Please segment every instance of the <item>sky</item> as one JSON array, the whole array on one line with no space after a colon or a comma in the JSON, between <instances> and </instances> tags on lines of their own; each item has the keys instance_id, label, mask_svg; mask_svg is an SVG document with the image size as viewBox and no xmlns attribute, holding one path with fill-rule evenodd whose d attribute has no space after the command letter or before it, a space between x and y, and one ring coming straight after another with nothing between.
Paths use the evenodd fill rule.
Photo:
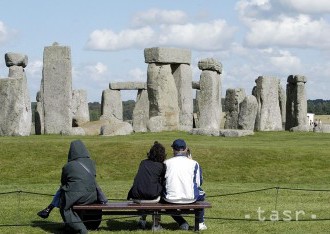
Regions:
<instances>
[{"instance_id":1,"label":"sky","mask_svg":"<svg viewBox=\"0 0 330 234\"><path fill-rule=\"evenodd\" d=\"M198 81L201 73L197 65L201 59L214 58L222 64L223 70L221 77L222 86L221 91L224 98L227 88L243 88L246 94L251 94L256 79L260 76L278 77L285 89L288 75L303 75L307 78L306 89L307 99L330 99L330 0L175 0L92 0L57 0L47 1L43 0L15 1L0 0L0 52L3 56L0 62L0 78L7 78L8 72L4 58L5 53L12 52L28 55L28 64L25 68L31 100L36 102L36 94L39 89L42 76L43 51L46 46L50 46L55 42L71 48L72 76L72 89L87 89L89 102L101 102L102 91L109 88L109 82L147 82L147 65L144 61L144 49L152 47L170 47L190 49L192 53L191 65L193 73L193 80ZM122 100L135 100L137 91L122 91Z\"/></svg>"}]
</instances>

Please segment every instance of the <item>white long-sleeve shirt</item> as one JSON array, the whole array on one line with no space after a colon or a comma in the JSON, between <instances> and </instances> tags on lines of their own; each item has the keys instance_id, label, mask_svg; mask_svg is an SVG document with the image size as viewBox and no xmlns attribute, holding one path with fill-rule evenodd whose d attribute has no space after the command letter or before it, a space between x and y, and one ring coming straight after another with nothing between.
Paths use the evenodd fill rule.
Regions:
<instances>
[{"instance_id":1,"label":"white long-sleeve shirt","mask_svg":"<svg viewBox=\"0 0 330 234\"><path fill-rule=\"evenodd\" d=\"M164 162L166 166L165 181L165 193L164 200L171 203L191 203L195 202L200 192L199 188L202 184L202 171L197 161L190 159L185 156L174 156Z\"/></svg>"}]
</instances>

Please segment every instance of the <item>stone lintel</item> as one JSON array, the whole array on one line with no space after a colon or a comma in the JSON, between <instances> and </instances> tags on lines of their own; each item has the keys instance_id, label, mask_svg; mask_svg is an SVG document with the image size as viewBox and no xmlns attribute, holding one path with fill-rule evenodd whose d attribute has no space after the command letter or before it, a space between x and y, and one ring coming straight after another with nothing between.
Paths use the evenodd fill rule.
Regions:
<instances>
[{"instance_id":1,"label":"stone lintel","mask_svg":"<svg viewBox=\"0 0 330 234\"><path fill-rule=\"evenodd\" d=\"M154 47L152 48L145 48L144 51L145 63L157 63L174 64L172 63L181 64L191 64L191 52L189 49L175 48L166 48Z\"/></svg>"},{"instance_id":2,"label":"stone lintel","mask_svg":"<svg viewBox=\"0 0 330 234\"><path fill-rule=\"evenodd\" d=\"M114 90L145 90L147 89L147 85L146 82L117 82L113 83L109 83L109 89Z\"/></svg>"}]
</instances>

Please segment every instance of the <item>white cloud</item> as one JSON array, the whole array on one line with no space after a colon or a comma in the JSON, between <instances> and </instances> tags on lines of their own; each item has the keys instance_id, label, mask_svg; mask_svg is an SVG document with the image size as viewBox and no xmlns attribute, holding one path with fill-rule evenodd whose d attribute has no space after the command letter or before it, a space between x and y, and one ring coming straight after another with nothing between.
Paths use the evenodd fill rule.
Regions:
<instances>
[{"instance_id":1,"label":"white cloud","mask_svg":"<svg viewBox=\"0 0 330 234\"><path fill-rule=\"evenodd\" d=\"M301 59L293 55L288 51L284 51L280 50L278 55L269 56L270 62L274 67L276 69L280 70L282 74L288 74L286 75L293 74L298 74L302 69L302 65L300 60Z\"/></svg>"},{"instance_id":2,"label":"white cloud","mask_svg":"<svg viewBox=\"0 0 330 234\"><path fill-rule=\"evenodd\" d=\"M35 60L37 61L31 61L25 69L26 72L28 77L40 77L37 79L41 80L43 65L43 61L39 60Z\"/></svg>"},{"instance_id":3,"label":"white cloud","mask_svg":"<svg viewBox=\"0 0 330 234\"><path fill-rule=\"evenodd\" d=\"M129 77L134 81L142 82L146 82L147 78L147 76L146 71L141 70L143 69L137 68L135 68L128 71L128 73Z\"/></svg>"},{"instance_id":4,"label":"white cloud","mask_svg":"<svg viewBox=\"0 0 330 234\"><path fill-rule=\"evenodd\" d=\"M330 1L328 0L316 0L318 1L312 0L280 0L281 4L282 4L285 6L289 7L294 10L298 12L309 14L324 13L330 13Z\"/></svg>"},{"instance_id":5,"label":"white cloud","mask_svg":"<svg viewBox=\"0 0 330 234\"><path fill-rule=\"evenodd\" d=\"M330 48L330 42L328 39L330 36L330 26L324 19L314 20L306 15L300 15L294 18L283 16L274 21L268 20L251 20L248 24L250 30L247 34L245 40L246 44L253 47L283 46L288 47L303 47L326 48Z\"/></svg>"},{"instance_id":6,"label":"white cloud","mask_svg":"<svg viewBox=\"0 0 330 234\"><path fill-rule=\"evenodd\" d=\"M144 28L132 29L127 29L122 31L118 33L112 32L114 31L103 29L105 30L96 30L91 33L89 39L87 43L87 48L95 50L105 50L112 51L125 49L132 48L144 48L147 44L151 42L154 36L154 30L149 27L142 27Z\"/></svg>"},{"instance_id":7,"label":"white cloud","mask_svg":"<svg viewBox=\"0 0 330 234\"><path fill-rule=\"evenodd\" d=\"M266 12L269 13L272 7L270 1L271 0L240 0L236 5L236 10L238 10L240 16L243 20L247 19L260 17L260 16Z\"/></svg>"},{"instance_id":8,"label":"white cloud","mask_svg":"<svg viewBox=\"0 0 330 234\"><path fill-rule=\"evenodd\" d=\"M138 27L149 25L170 24L183 24L187 22L187 18L188 18L185 12L178 10L171 10L151 9L147 10L149 11L141 12L137 13L132 19L132 22L133 26Z\"/></svg>"},{"instance_id":9,"label":"white cloud","mask_svg":"<svg viewBox=\"0 0 330 234\"><path fill-rule=\"evenodd\" d=\"M8 34L9 34L7 29L3 22L1 20L0 23L0 45L7 40L8 36Z\"/></svg>"},{"instance_id":10,"label":"white cloud","mask_svg":"<svg viewBox=\"0 0 330 234\"><path fill-rule=\"evenodd\" d=\"M226 48L228 44L232 41L234 35L235 29L231 27L223 20L217 20L210 22L206 23L177 25L162 25L159 37L159 44L166 46L176 46L194 49L197 50L220 50Z\"/></svg>"},{"instance_id":11,"label":"white cloud","mask_svg":"<svg viewBox=\"0 0 330 234\"><path fill-rule=\"evenodd\" d=\"M147 47L162 46L175 46L199 50L218 50L226 48L228 44L232 41L234 35L235 29L231 27L223 20L217 20L207 23L176 25L160 25L158 34L152 29L148 27L133 30L131 29L122 31L117 34L109 30L102 30L104 31L97 30L92 33L88 42L87 46L89 49L100 50L107 50L111 51L132 48L140 48L142 49Z\"/></svg>"}]
</instances>

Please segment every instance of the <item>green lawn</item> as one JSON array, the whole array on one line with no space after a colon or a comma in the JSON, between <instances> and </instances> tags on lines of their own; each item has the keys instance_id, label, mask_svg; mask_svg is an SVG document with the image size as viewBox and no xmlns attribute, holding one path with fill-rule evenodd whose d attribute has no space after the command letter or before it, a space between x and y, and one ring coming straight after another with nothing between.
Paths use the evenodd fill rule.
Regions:
<instances>
[{"instance_id":1,"label":"green lawn","mask_svg":"<svg viewBox=\"0 0 330 234\"><path fill-rule=\"evenodd\" d=\"M106 137L79 137L85 143L97 165L97 179L102 188L112 201L125 199L140 161L145 158L148 150L155 140L164 144L168 153L167 157L171 157L171 142L177 138L185 138L192 152L193 158L197 160L203 169L204 179L203 188L206 192L213 207L206 210L206 222L208 229L205 233L328 233L330 228L330 191L309 191L313 190L330 190L330 134L314 133L272 132L263 132L243 138L231 138L200 136L179 132L165 132L161 133L141 133L128 136ZM52 197L47 194L54 194L59 185L61 170L66 161L70 142L78 137L68 136L49 135L45 136L15 137L0 137L0 233L61 233L62 224L59 212L55 210L47 220L43 220L36 215L37 211L43 208L50 202ZM151 231L141 231L137 229L136 222L137 218L115 217L104 216L99 230L90 233L125 233L129 232L150 233ZM161 233L179 233L176 225L170 217L162 216L162 225L166 230ZM193 225L193 217L187 217L189 223ZM19 193L7 193L14 191L23 191ZM152 217L148 217L149 225Z\"/></svg>"}]
</instances>

